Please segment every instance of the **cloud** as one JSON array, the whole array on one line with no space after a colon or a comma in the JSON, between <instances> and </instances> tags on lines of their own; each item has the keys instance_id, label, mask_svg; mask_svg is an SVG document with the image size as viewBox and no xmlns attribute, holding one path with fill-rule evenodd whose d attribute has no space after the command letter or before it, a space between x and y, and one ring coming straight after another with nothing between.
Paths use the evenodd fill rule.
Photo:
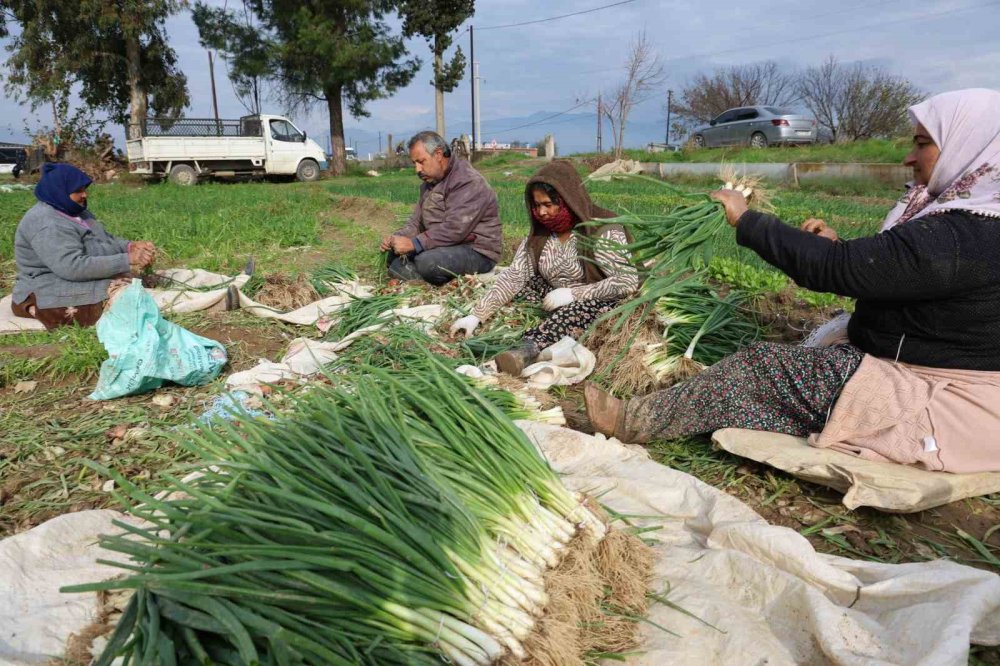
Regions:
<instances>
[{"instance_id":1,"label":"cloud","mask_svg":"<svg viewBox=\"0 0 1000 666\"><path fill-rule=\"evenodd\" d=\"M831 53L844 62L861 61L875 63L914 82L918 87L931 93L973 85L1000 88L1000 50L996 37L995 9L974 0L845 0L836 4L823 0L757 0L717 0L708 7L683 0L640 0L614 8L550 22L499 30L484 28L579 11L582 6L574 0L513 0L477 4L475 54L480 64L483 119L519 118L538 112L554 113L574 106L575 100L609 90L621 79L630 40L644 28L659 51L669 77L665 85L678 93L694 75L720 67L775 59L791 70L818 65ZM427 45L421 38L409 41L411 52L426 63L410 85L391 98L369 104L370 118L346 119L352 129L401 135L407 130L433 125L433 93ZM171 45L178 51L181 69L187 74L192 98L191 116L208 117L212 112L207 57L188 12L171 18L166 25ZM444 101L450 136L470 131L470 84L467 76ZM215 61L220 113L230 118L245 113L226 78L224 61ZM293 119L313 136L324 136L330 131L325 107L320 106ZM636 121L661 122L663 101L657 97L635 109ZM11 100L1 100L2 118L22 118L28 113ZM463 28L454 41L469 56L468 34ZM267 109L280 113L280 104L268 103ZM595 0L582 9L602 3Z\"/></svg>"}]
</instances>

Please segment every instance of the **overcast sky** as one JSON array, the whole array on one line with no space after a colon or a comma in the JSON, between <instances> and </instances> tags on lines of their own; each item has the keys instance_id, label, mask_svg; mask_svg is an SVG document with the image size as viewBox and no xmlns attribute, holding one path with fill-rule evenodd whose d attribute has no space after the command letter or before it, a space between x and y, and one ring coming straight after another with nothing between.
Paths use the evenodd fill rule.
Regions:
<instances>
[{"instance_id":1,"label":"overcast sky","mask_svg":"<svg viewBox=\"0 0 1000 666\"><path fill-rule=\"evenodd\" d=\"M522 117L542 111L556 114L613 87L620 78L630 40L643 28L659 52L669 76L665 86L679 91L693 75L722 66L773 59L789 68L815 66L832 54L843 60L872 62L906 77L929 93L965 87L1000 87L1000 0L797 0L793 2L772 0L695 2L678 0L637 0L592 13L507 29L487 28L556 16L610 4L613 0L482 0L477 3L475 56L480 65L483 120ZM348 129L399 133L433 125L433 91L430 85L429 52L423 40L412 40L411 51L426 63L411 85L389 99L370 104L371 118L347 120ZM212 114L206 52L199 46L197 31L187 12L168 21L169 42L179 54L180 66L187 75L192 101L189 116L206 117ZM470 92L467 80L445 99L449 136L469 131ZM22 137L25 117L32 121L31 112L5 97L0 104L0 140ZM216 66L221 115L232 118L244 114L227 80L223 62ZM328 134L326 111L295 116L295 121L317 138ZM663 98L647 101L634 112L637 119L649 121L663 118ZM546 124L496 138L534 140ZM468 55L468 33L463 33L457 40ZM280 113L281 109L275 102L264 107ZM35 122L50 123L43 111Z\"/></svg>"}]
</instances>

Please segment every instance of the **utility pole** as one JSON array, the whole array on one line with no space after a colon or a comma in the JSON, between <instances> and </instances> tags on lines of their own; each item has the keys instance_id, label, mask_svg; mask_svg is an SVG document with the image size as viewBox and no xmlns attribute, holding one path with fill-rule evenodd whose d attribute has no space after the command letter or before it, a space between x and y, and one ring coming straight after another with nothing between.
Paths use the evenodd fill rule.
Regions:
<instances>
[{"instance_id":1,"label":"utility pole","mask_svg":"<svg viewBox=\"0 0 1000 666\"><path fill-rule=\"evenodd\" d=\"M214 65L212 53L209 49L208 55L213 104L214 116L216 123L217 133L221 133L220 131L221 127L219 121L219 116L217 98L216 87L214 73Z\"/></svg>"},{"instance_id":2,"label":"utility pole","mask_svg":"<svg viewBox=\"0 0 1000 666\"><path fill-rule=\"evenodd\" d=\"M596 148L598 153L603 152L602 143L602 102L601 93L599 93L597 101L597 135Z\"/></svg>"},{"instance_id":3,"label":"utility pole","mask_svg":"<svg viewBox=\"0 0 1000 666\"><path fill-rule=\"evenodd\" d=\"M480 119L480 113L481 97L479 87L480 83L479 68L479 62L473 62L474 78L475 101L474 110L474 132L476 139L474 142L474 149L480 149L483 142Z\"/></svg>"},{"instance_id":4,"label":"utility pole","mask_svg":"<svg viewBox=\"0 0 1000 666\"><path fill-rule=\"evenodd\" d=\"M382 135L380 130L378 133L379 151L379 153L383 152L382 149Z\"/></svg>"},{"instance_id":5,"label":"utility pole","mask_svg":"<svg viewBox=\"0 0 1000 666\"><path fill-rule=\"evenodd\" d=\"M472 152L474 153L476 149L478 140L476 123L477 95L476 87L477 73L475 63L474 40L474 26L470 25L469 29L470 41L470 71L471 109L472 131ZM471 162L472 155L469 157Z\"/></svg>"},{"instance_id":6,"label":"utility pole","mask_svg":"<svg viewBox=\"0 0 1000 666\"><path fill-rule=\"evenodd\" d=\"M672 97L673 91L668 89L667 110L667 123L666 132L665 143L669 148L670 142L671 116Z\"/></svg>"}]
</instances>

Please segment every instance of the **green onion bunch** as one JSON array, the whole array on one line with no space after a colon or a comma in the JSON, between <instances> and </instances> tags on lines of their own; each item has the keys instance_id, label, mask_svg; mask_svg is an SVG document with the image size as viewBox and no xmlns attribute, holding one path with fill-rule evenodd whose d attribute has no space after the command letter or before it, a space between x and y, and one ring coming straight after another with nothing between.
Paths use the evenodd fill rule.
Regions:
<instances>
[{"instance_id":1,"label":"green onion bunch","mask_svg":"<svg viewBox=\"0 0 1000 666\"><path fill-rule=\"evenodd\" d=\"M677 292L693 274L703 272L711 261L715 247L724 234L730 233L723 206L706 195L687 195L694 200L663 215L625 215L614 219L586 223L590 225L618 224L624 227L633 240L624 248L630 255L643 280L638 295L625 301L604 317L616 319L616 326L620 327L636 311L647 310L659 299ZM603 238L580 237L595 250L619 248Z\"/></svg>"},{"instance_id":2,"label":"green onion bunch","mask_svg":"<svg viewBox=\"0 0 1000 666\"><path fill-rule=\"evenodd\" d=\"M733 289L723 296L707 285L688 282L680 293L659 299L655 306L657 321L664 326L664 342L649 346L645 361L659 381L672 377L681 379L691 375L733 353L757 339L761 332L757 322L748 314L746 295Z\"/></svg>"},{"instance_id":3,"label":"green onion bunch","mask_svg":"<svg viewBox=\"0 0 1000 666\"><path fill-rule=\"evenodd\" d=\"M359 279L357 273L340 262L332 261L324 264L313 270L309 277L309 281L320 296L327 297L337 293L337 285Z\"/></svg>"},{"instance_id":4,"label":"green onion bunch","mask_svg":"<svg viewBox=\"0 0 1000 666\"><path fill-rule=\"evenodd\" d=\"M114 479L143 525L119 522L124 534L102 538L103 548L127 554L127 578L67 588L67 593L119 588L135 591L97 664L109 664L120 655L126 664L437 664L443 658L461 666L490 664L505 656L526 658L523 642L534 629L547 599L542 577L580 528L601 539L607 527L583 504L583 497L568 491L529 440L493 402L428 352L418 371L393 372L373 367L297 398L295 411L275 423L263 423L244 415L213 430L178 434L178 444L196 456L198 473L181 479L167 475L171 495L150 495L113 471L91 465Z\"/></svg>"},{"instance_id":5,"label":"green onion bunch","mask_svg":"<svg viewBox=\"0 0 1000 666\"><path fill-rule=\"evenodd\" d=\"M403 297L393 294L365 297L351 297L351 301L336 310L333 315L335 319L333 325L324 336L326 340L339 340L358 330L377 323L385 317L388 312L401 306L404 301Z\"/></svg>"}]
</instances>

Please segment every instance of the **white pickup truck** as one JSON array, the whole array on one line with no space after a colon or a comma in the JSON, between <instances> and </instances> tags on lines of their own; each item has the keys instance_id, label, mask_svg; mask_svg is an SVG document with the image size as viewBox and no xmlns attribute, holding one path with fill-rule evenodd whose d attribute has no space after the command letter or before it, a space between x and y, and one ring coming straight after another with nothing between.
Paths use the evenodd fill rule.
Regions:
<instances>
[{"instance_id":1,"label":"white pickup truck","mask_svg":"<svg viewBox=\"0 0 1000 666\"><path fill-rule=\"evenodd\" d=\"M194 119L147 119L144 123L130 125L127 146L130 172L157 178L168 178L177 184L193 185L202 177L273 176L293 176L302 181L316 181L326 167L326 156L323 149L285 117L271 115L253 115L234 120Z\"/></svg>"}]
</instances>

